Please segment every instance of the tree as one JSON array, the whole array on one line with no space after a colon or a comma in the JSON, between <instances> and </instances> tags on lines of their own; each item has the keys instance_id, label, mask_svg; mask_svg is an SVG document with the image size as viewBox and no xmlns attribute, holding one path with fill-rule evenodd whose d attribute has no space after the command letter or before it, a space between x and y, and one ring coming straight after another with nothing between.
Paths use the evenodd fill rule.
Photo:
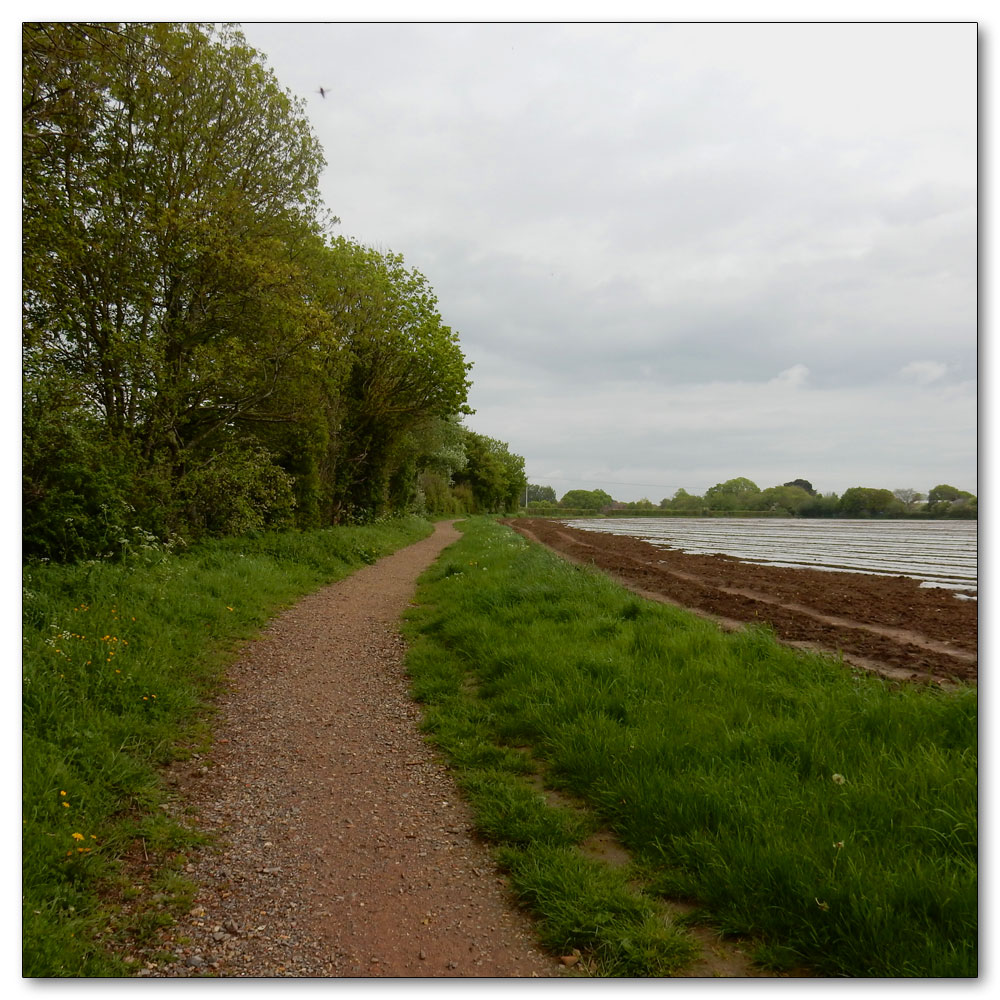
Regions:
<instances>
[{"instance_id":1,"label":"tree","mask_svg":"<svg viewBox=\"0 0 1000 1000\"><path fill-rule=\"evenodd\" d=\"M915 509L917 505L926 499L924 495L910 488L899 488L892 491L893 495L899 500L902 505L909 510Z\"/></svg>"},{"instance_id":2,"label":"tree","mask_svg":"<svg viewBox=\"0 0 1000 1000\"><path fill-rule=\"evenodd\" d=\"M413 510L420 514L455 515L462 513L462 507L453 494L454 475L466 468L468 459L465 448L466 430L461 424L458 415L439 418L431 418L412 432L410 445L418 472Z\"/></svg>"},{"instance_id":3,"label":"tree","mask_svg":"<svg viewBox=\"0 0 1000 1000\"><path fill-rule=\"evenodd\" d=\"M460 493L464 491L474 509L469 513L500 513L516 511L526 483L523 457L512 453L506 443L465 429L466 439L465 446L467 461L465 469L455 475L456 491Z\"/></svg>"},{"instance_id":4,"label":"tree","mask_svg":"<svg viewBox=\"0 0 1000 1000\"><path fill-rule=\"evenodd\" d=\"M162 509L186 474L204 472L217 449L236 449L267 462L254 432L262 421L295 419L275 404L302 403L303 393L283 392L290 382L309 383L315 345L329 335L328 319L311 303L296 256L318 233L318 179L323 153L295 103L236 31L195 24L131 24L23 25L23 269L25 377L30 384L55 378L74 382L82 410L97 418L102 437L133 456L139 481L166 485L149 510Z\"/></svg>"},{"instance_id":5,"label":"tree","mask_svg":"<svg viewBox=\"0 0 1000 1000\"><path fill-rule=\"evenodd\" d=\"M936 516L943 516L956 515L967 517L977 517L977 504L975 496L968 492L946 484L939 484L930 490L927 497L926 511Z\"/></svg>"},{"instance_id":6,"label":"tree","mask_svg":"<svg viewBox=\"0 0 1000 1000\"><path fill-rule=\"evenodd\" d=\"M702 497L689 494L684 488L679 488L670 499L662 499L659 507L693 514L698 513L705 508L705 502Z\"/></svg>"},{"instance_id":7,"label":"tree","mask_svg":"<svg viewBox=\"0 0 1000 1000\"><path fill-rule=\"evenodd\" d=\"M785 485L778 487L771 487L763 490L760 496L760 505L762 510L781 510L792 515L797 515L813 498L805 489L795 485Z\"/></svg>"},{"instance_id":8,"label":"tree","mask_svg":"<svg viewBox=\"0 0 1000 1000\"><path fill-rule=\"evenodd\" d=\"M593 510L598 511L614 503L614 499L603 490L589 490L578 489L569 491L559 500L559 505L564 508Z\"/></svg>"},{"instance_id":9,"label":"tree","mask_svg":"<svg viewBox=\"0 0 1000 1000\"><path fill-rule=\"evenodd\" d=\"M551 486L545 485L538 485L529 483L526 488L526 498L528 503L545 502L555 503L557 498L555 491Z\"/></svg>"},{"instance_id":10,"label":"tree","mask_svg":"<svg viewBox=\"0 0 1000 1000\"><path fill-rule=\"evenodd\" d=\"M931 489L928 494L927 499L928 504L932 506L943 503L951 503L961 499L967 500L972 498L973 494L958 489L952 486L944 484L940 484Z\"/></svg>"},{"instance_id":11,"label":"tree","mask_svg":"<svg viewBox=\"0 0 1000 1000\"><path fill-rule=\"evenodd\" d=\"M809 481L802 479L797 479L792 481L782 484L787 487L799 487L812 496L818 495Z\"/></svg>"},{"instance_id":12,"label":"tree","mask_svg":"<svg viewBox=\"0 0 1000 1000\"><path fill-rule=\"evenodd\" d=\"M812 497L799 508L799 515L805 517L826 517L833 518L838 516L840 512L840 499L836 493L831 492L826 494Z\"/></svg>"},{"instance_id":13,"label":"tree","mask_svg":"<svg viewBox=\"0 0 1000 1000\"><path fill-rule=\"evenodd\" d=\"M453 509L456 488L485 509L509 508L524 485L523 461L500 442L473 435L457 423L467 407L469 365L424 276L395 255L333 237L317 189L324 156L303 112L236 28L201 24L113 23L22 24L24 477L25 534L37 548L79 556L100 550L128 524L195 534L240 532L292 523L311 526L440 504ZM69 532L63 526L99 516L103 527Z\"/></svg>"},{"instance_id":14,"label":"tree","mask_svg":"<svg viewBox=\"0 0 1000 1000\"><path fill-rule=\"evenodd\" d=\"M839 501L839 511L843 516L861 518L884 516L891 513L900 511L902 507L900 503L888 489L853 487L845 491Z\"/></svg>"},{"instance_id":15,"label":"tree","mask_svg":"<svg viewBox=\"0 0 1000 1000\"><path fill-rule=\"evenodd\" d=\"M739 477L715 485L706 490L704 497L705 504L709 509L724 510L743 510L754 509L761 490L756 484L747 478Z\"/></svg>"},{"instance_id":16,"label":"tree","mask_svg":"<svg viewBox=\"0 0 1000 1000\"><path fill-rule=\"evenodd\" d=\"M378 513L401 506L400 490L416 476L403 476L401 466L412 458L405 447L407 435L427 421L455 416L468 410L466 403L471 365L466 362L455 333L442 321L433 292L423 274L405 266L402 256L378 251L343 238L332 239L320 269L322 277L316 291L316 300L328 316L336 335L344 373L328 400L330 505L332 519ZM394 476L400 488L392 489Z\"/></svg>"}]
</instances>

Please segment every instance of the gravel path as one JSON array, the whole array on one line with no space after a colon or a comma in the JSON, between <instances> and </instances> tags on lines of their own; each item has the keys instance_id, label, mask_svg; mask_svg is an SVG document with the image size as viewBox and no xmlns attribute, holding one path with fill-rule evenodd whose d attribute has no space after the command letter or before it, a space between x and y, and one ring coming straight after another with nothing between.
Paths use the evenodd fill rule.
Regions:
<instances>
[{"instance_id":1,"label":"gravel path","mask_svg":"<svg viewBox=\"0 0 1000 1000\"><path fill-rule=\"evenodd\" d=\"M193 856L186 875L199 886L194 907L163 943L180 957L170 965L147 962L140 975L163 977L214 975L229 977L515 977L560 975L561 965L535 948L530 923L514 906L486 848L472 835L471 816L449 777L419 733L419 710L409 697L398 620L411 600L417 577L458 534L452 524L439 524L433 535L310 596L271 622L230 671L228 689L220 701L212 751L173 770L177 811L193 809L197 825L214 833L223 847Z\"/></svg>"}]
</instances>

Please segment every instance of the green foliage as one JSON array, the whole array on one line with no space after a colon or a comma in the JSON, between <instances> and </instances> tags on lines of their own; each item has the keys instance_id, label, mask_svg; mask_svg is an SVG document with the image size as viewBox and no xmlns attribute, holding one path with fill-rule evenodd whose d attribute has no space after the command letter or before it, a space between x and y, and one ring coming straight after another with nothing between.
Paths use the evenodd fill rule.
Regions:
<instances>
[{"instance_id":1,"label":"green foliage","mask_svg":"<svg viewBox=\"0 0 1000 1000\"><path fill-rule=\"evenodd\" d=\"M811 496L815 496L816 492L809 481L802 479L797 479L781 484L786 487L797 487L803 490Z\"/></svg>"},{"instance_id":2,"label":"green foliage","mask_svg":"<svg viewBox=\"0 0 1000 1000\"><path fill-rule=\"evenodd\" d=\"M139 836L163 862L192 836L157 809L166 794L157 769L200 738L209 699L239 641L249 638L280 606L430 532L429 523L415 519L397 519L374 526L265 534L256 539L227 539L204 543L179 556L152 542L130 549L118 561L70 565L30 564L24 572L22 726L24 973L28 977L122 975L127 970L100 949L98 934L126 932L100 903L100 889L115 880L118 859Z\"/></svg>"},{"instance_id":3,"label":"green foliage","mask_svg":"<svg viewBox=\"0 0 1000 1000\"><path fill-rule=\"evenodd\" d=\"M566 508L573 508L598 511L614 503L614 499L604 491L599 489L593 490L576 489L568 491L559 501L560 506Z\"/></svg>"},{"instance_id":4,"label":"green foliage","mask_svg":"<svg viewBox=\"0 0 1000 1000\"><path fill-rule=\"evenodd\" d=\"M512 453L504 442L465 429L466 467L455 474L456 486L467 488L468 505L466 509L468 513L502 513L516 511L526 484L523 457Z\"/></svg>"},{"instance_id":5,"label":"green foliage","mask_svg":"<svg viewBox=\"0 0 1000 1000\"><path fill-rule=\"evenodd\" d=\"M408 435L436 432L440 440L437 458L429 448L426 465L450 472L448 455L455 470L463 460L453 433L449 438L441 422L465 410L470 364L465 361L454 332L442 322L433 293L422 273L405 267L402 256L377 251L340 237L332 241L317 265L319 300L337 331L344 376L325 403L331 428L327 461L330 471L330 505L333 518L353 517L361 510L373 515L406 505L410 498L392 489L393 478L412 460L408 482L413 484L418 464Z\"/></svg>"},{"instance_id":6,"label":"green foliage","mask_svg":"<svg viewBox=\"0 0 1000 1000\"><path fill-rule=\"evenodd\" d=\"M679 487L672 498L664 498L660 504L661 509L669 509L694 515L700 513L705 507L705 502L702 497L689 494L685 489Z\"/></svg>"},{"instance_id":7,"label":"green foliage","mask_svg":"<svg viewBox=\"0 0 1000 1000\"><path fill-rule=\"evenodd\" d=\"M857 487L852 487L845 491L840 499L839 506L840 513L847 517L863 518L883 516L901 512L902 506L889 490Z\"/></svg>"},{"instance_id":8,"label":"green foliage","mask_svg":"<svg viewBox=\"0 0 1000 1000\"><path fill-rule=\"evenodd\" d=\"M661 510L688 516L707 516L709 512L731 516L754 516L768 514L773 516L866 518L871 517L942 517L975 519L978 515L978 503L975 495L944 485L931 490L924 505L924 496L911 489L890 490L856 487L849 488L841 498L836 493L818 494L808 480L799 479L762 490L744 477L717 484L708 490L704 497L694 496L679 488L672 498L663 498L658 506ZM638 509L640 501L627 506Z\"/></svg>"},{"instance_id":9,"label":"green foliage","mask_svg":"<svg viewBox=\"0 0 1000 1000\"><path fill-rule=\"evenodd\" d=\"M456 423L466 408L469 368L454 332L443 322L427 279L397 255L329 236L332 222L317 193L324 154L305 116L305 105L285 90L235 27L193 23L24 23L22 27L24 495L27 552L52 558L85 558L116 551L125 530L198 537L256 531L291 523L301 527L362 521L426 506L417 478L426 471L448 482L465 466L466 431ZM519 475L500 454L504 483L477 486L481 509L505 509ZM453 497L432 502L437 509L461 507Z\"/></svg>"},{"instance_id":10,"label":"green foliage","mask_svg":"<svg viewBox=\"0 0 1000 1000\"><path fill-rule=\"evenodd\" d=\"M555 503L557 499L555 491L551 486L532 484L528 483L526 487L526 501L528 504L541 502Z\"/></svg>"},{"instance_id":11,"label":"green foliage","mask_svg":"<svg viewBox=\"0 0 1000 1000\"><path fill-rule=\"evenodd\" d=\"M272 462L269 454L258 446L241 447L234 442L214 452L198 467L186 473L178 487L176 501L181 507L181 522L185 531L197 537L235 535L255 535L266 529L279 529L291 526L295 504L292 477Z\"/></svg>"},{"instance_id":12,"label":"green foliage","mask_svg":"<svg viewBox=\"0 0 1000 1000\"><path fill-rule=\"evenodd\" d=\"M427 700L430 733L463 733L462 739L531 754L548 784L572 793L633 852L643 874L632 873L648 894L694 899L722 932L745 934L760 942L762 955L827 976L975 976L977 968L977 692L968 686L951 691L893 685L840 663L780 646L764 628L729 635L691 614L632 596L600 574L577 568L497 525L476 521L443 563L425 576L412 617L414 694ZM503 849L511 873L531 880L515 885L545 922L577 907L577 930L576 947L598 950L603 928L588 938L593 903L560 904L556 887L575 883L572 847L544 845L533 835ZM442 748L450 754L456 741L443 737ZM438 663L448 672L429 682ZM544 876L539 855L548 850Z\"/></svg>"},{"instance_id":13,"label":"green foliage","mask_svg":"<svg viewBox=\"0 0 1000 1000\"><path fill-rule=\"evenodd\" d=\"M943 517L974 518L978 516L977 498L970 493L945 484L939 484L930 490L927 497L926 511L933 516Z\"/></svg>"},{"instance_id":14,"label":"green foliage","mask_svg":"<svg viewBox=\"0 0 1000 1000\"><path fill-rule=\"evenodd\" d=\"M839 498L836 492L822 495L817 495L813 497L799 508L799 515L805 517L838 517L840 512Z\"/></svg>"},{"instance_id":15,"label":"green foliage","mask_svg":"<svg viewBox=\"0 0 1000 1000\"><path fill-rule=\"evenodd\" d=\"M122 541L131 533L134 518L131 483L132 457L126 447L114 442L101 443L101 429L96 420L74 405L73 391L52 383L37 382L26 385L23 397L22 436L22 538L24 555L70 560L120 552Z\"/></svg>"},{"instance_id":16,"label":"green foliage","mask_svg":"<svg viewBox=\"0 0 1000 1000\"><path fill-rule=\"evenodd\" d=\"M704 497L704 503L707 508L714 510L753 510L759 508L760 502L761 490L755 483L745 477L739 477L715 485L706 490Z\"/></svg>"},{"instance_id":17,"label":"green foliage","mask_svg":"<svg viewBox=\"0 0 1000 1000\"><path fill-rule=\"evenodd\" d=\"M780 510L790 515L799 514L806 505L811 503L813 499L811 494L798 485L786 485L778 487L773 487L763 490L760 495L759 502L761 509L768 510Z\"/></svg>"}]
</instances>

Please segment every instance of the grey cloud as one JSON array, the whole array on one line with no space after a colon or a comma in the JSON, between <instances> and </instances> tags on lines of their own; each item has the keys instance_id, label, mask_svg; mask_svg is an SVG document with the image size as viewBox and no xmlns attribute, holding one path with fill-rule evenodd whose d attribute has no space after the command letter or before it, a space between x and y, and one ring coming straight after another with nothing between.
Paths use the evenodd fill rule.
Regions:
<instances>
[{"instance_id":1,"label":"grey cloud","mask_svg":"<svg viewBox=\"0 0 1000 1000\"><path fill-rule=\"evenodd\" d=\"M326 200L349 236L402 253L434 285L445 321L459 332L473 369L477 429L508 441L529 465L628 480L672 467L682 486L694 490L759 466L767 476L821 478L807 458L829 471L833 490L900 465L898 480L877 485L927 487L926 477L968 488L975 477L975 407L967 388L976 371L976 214L975 25L769 24L639 25L250 25L248 39L268 54L282 82L303 95L328 85L332 99L310 101L310 115L327 151ZM919 428L922 453L913 450L914 410L947 407L947 417ZM810 372L798 387L773 381L799 364ZM909 369L915 361L946 367Z\"/></svg>"}]
</instances>

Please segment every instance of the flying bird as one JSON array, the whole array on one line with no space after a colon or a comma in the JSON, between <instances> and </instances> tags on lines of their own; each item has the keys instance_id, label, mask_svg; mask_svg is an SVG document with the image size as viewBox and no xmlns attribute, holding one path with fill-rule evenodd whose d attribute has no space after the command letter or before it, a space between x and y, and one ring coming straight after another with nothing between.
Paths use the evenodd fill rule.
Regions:
<instances>
[{"instance_id":1,"label":"flying bird","mask_svg":"<svg viewBox=\"0 0 1000 1000\"><path fill-rule=\"evenodd\" d=\"M317 92L325 99L327 92L328 92L326 88L322 87L320 87Z\"/></svg>"}]
</instances>

